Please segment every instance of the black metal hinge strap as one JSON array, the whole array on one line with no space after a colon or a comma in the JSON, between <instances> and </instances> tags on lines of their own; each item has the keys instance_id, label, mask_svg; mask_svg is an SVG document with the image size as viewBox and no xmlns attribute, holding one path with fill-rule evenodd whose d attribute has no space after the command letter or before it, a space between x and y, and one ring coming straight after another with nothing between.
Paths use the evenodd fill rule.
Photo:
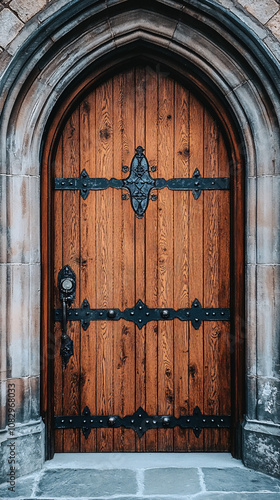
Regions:
<instances>
[{"instance_id":1,"label":"black metal hinge strap","mask_svg":"<svg viewBox=\"0 0 280 500\"><path fill-rule=\"evenodd\" d=\"M116 415L112 415L106 416L102 415L96 416L91 415L89 408L86 406L83 411L83 414L79 416L75 415L71 416L55 416L55 429L74 429L81 428L84 436L87 440L92 428L117 428L122 426L129 429L133 429L137 433L140 438L144 435L147 430L151 429L180 427L183 429L192 429L196 437L198 438L203 428L229 428L231 424L231 419L230 415L203 415L197 405L195 408L192 415L184 415L177 418L173 416L164 415L158 416L149 416L146 411L139 407L137 411L132 415L128 415L122 418Z\"/></svg>"},{"instance_id":2,"label":"black metal hinge strap","mask_svg":"<svg viewBox=\"0 0 280 500\"><path fill-rule=\"evenodd\" d=\"M131 205L138 218L142 218L148 206L151 191L155 189L159 190L166 187L171 190L191 191L196 201L200 195L202 190L228 190L230 187L230 178L202 178L198 169L196 168L193 174L192 178L178 178L166 180L163 178L155 178L151 177L149 164L142 147L139 146L135 149L136 153L132 159L129 176L125 179L90 178L85 168L78 178L55 178L55 190L79 190L83 199L86 199L90 190L104 190L108 188L125 189L129 192L131 200ZM128 167L123 167L124 172L128 170ZM152 199L156 199L156 195L152 195ZM153 171L157 167L152 167Z\"/></svg>"},{"instance_id":3,"label":"black metal hinge strap","mask_svg":"<svg viewBox=\"0 0 280 500\"><path fill-rule=\"evenodd\" d=\"M83 329L87 329L91 321L102 321L107 320L116 321L123 319L135 323L140 329L150 321L169 320L173 320L177 318L182 321L190 321L193 326L197 331L203 321L230 321L230 308L202 308L200 303L196 298L193 302L191 308L184 308L176 310L172 308L150 308L139 299L137 303L133 308L128 308L123 311L117 308L111 309L91 309L89 302L85 299L80 309L71 308L67 310L67 321L81 321ZM62 321L62 309L55 309L55 321Z\"/></svg>"}]
</instances>

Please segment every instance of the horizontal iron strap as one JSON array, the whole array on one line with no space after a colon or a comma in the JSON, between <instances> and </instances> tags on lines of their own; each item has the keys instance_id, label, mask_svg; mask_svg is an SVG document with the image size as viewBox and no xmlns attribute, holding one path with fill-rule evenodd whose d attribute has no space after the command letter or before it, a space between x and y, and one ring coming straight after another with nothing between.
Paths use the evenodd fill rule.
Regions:
<instances>
[{"instance_id":1,"label":"horizontal iron strap","mask_svg":"<svg viewBox=\"0 0 280 500\"><path fill-rule=\"evenodd\" d=\"M88 436L91 428L117 428L122 426L126 428L132 429L141 437L148 429L165 428L172 428L179 426L184 429L193 429L197 438L203 428L229 428L231 424L231 419L230 415L203 415L198 407L195 408L192 415L184 415L177 418L169 415L151 416L146 413L141 407L132 415L128 415L123 418L117 415L91 415L87 406L83 411L83 415L59 416L55 416L55 429L75 429L79 428L83 429L83 433Z\"/></svg>"},{"instance_id":2,"label":"horizontal iron strap","mask_svg":"<svg viewBox=\"0 0 280 500\"><path fill-rule=\"evenodd\" d=\"M159 179L154 179L154 184L150 189L162 189L166 187L171 190L228 190L230 186L230 178L201 178L197 179L193 178L179 178L166 180L161 178ZM86 180L82 178L55 178L55 190L104 190L110 187L118 189L126 188L124 183L125 179L118 179L110 178L112 179L100 178L87 178Z\"/></svg>"},{"instance_id":3,"label":"horizontal iron strap","mask_svg":"<svg viewBox=\"0 0 280 500\"><path fill-rule=\"evenodd\" d=\"M195 299L191 308L184 308L176 310L172 308L148 308L140 299L133 308L128 308L123 311L117 308L111 309L91 309L87 300L85 299L80 309L67 309L67 321L81 321L83 329L87 329L91 321L102 321L106 320L115 321L122 319L135 323L140 329L150 321L169 320L173 320L176 318L182 321L191 321L193 327L197 330L200 326L202 321L230 321L230 308L202 308L198 300ZM55 309L55 321L62 321L62 309Z\"/></svg>"}]
</instances>

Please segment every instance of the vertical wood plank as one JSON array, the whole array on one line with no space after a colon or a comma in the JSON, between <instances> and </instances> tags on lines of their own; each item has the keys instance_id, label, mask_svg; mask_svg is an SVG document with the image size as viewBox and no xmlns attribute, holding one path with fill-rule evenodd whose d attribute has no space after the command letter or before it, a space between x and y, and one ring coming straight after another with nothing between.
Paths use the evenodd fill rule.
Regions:
<instances>
[{"instance_id":1,"label":"vertical wood plank","mask_svg":"<svg viewBox=\"0 0 280 500\"><path fill-rule=\"evenodd\" d=\"M63 195L62 191L56 191L54 195L54 247L55 251L54 260L54 274L53 278L54 286L54 308L61 308L57 284L57 277L60 270L63 266L63 252L62 239L63 217ZM54 353L55 357L54 370L54 415L63 415L63 374L62 361L60 356L61 334L61 325L58 323L54 323L54 333L55 349ZM63 168L62 167L63 163L62 146L62 137L60 139L55 158L54 167L54 177L62 177ZM55 432L55 453L63 453L64 431L58 428Z\"/></svg>"},{"instance_id":2,"label":"vertical wood plank","mask_svg":"<svg viewBox=\"0 0 280 500\"><path fill-rule=\"evenodd\" d=\"M63 220L63 265L70 265L76 275L76 298L72 307L80 307L80 288L79 284L80 272L80 214L79 210L80 196L79 192L75 191L63 191L63 211L64 215ZM80 322L68 322L67 333L72 338L74 346L74 354L70 359L66 369L63 372L63 391L64 395L63 410L63 415L71 415L80 414ZM63 176L68 177L78 177L80 168L79 157L79 111L77 108L72 114L65 127L63 133ZM76 429L71 430L69 429L64 431L64 452L78 452L80 443L80 431Z\"/></svg>"},{"instance_id":3,"label":"vertical wood plank","mask_svg":"<svg viewBox=\"0 0 280 500\"><path fill-rule=\"evenodd\" d=\"M189 227L188 213L189 203L189 192L179 191L174 193L174 309L188 307L189 303ZM188 323L175 320L174 323L174 416L178 418L182 415L187 415L189 410L188 400L189 396L188 391ZM179 84L175 82L175 100L174 115L175 121L174 125L175 137L174 162L174 177L189 177L189 156L190 152L189 135L189 92ZM189 431L176 426L174 429L174 451L186 451L188 447L188 437Z\"/></svg>"},{"instance_id":4,"label":"vertical wood plank","mask_svg":"<svg viewBox=\"0 0 280 500\"><path fill-rule=\"evenodd\" d=\"M95 251L96 231L95 192L90 192L86 200L80 199L81 248L80 261L80 305L86 298L89 302L91 308L97 308L96 293L96 256ZM81 401L81 413L86 406L88 406L93 416L97 411L96 402L96 353L97 347L96 342L97 330L98 326L95 322L91 322L86 332L81 328L81 375L80 379ZM96 177L95 158L94 154L95 150L95 89L83 101L80 105L80 170L86 169L89 177ZM92 452L96 451L96 430L92 429L90 434L86 440L81 431L81 452Z\"/></svg>"},{"instance_id":5,"label":"vertical wood plank","mask_svg":"<svg viewBox=\"0 0 280 500\"><path fill-rule=\"evenodd\" d=\"M135 218L135 287L136 293L135 297L136 301L140 298L144 302L146 302L146 294L145 271L146 261L145 256L146 220L146 215L141 219ZM145 148L145 126L146 82L145 68L136 68L135 73L135 136L134 143L136 147L140 145ZM146 402L145 372L146 366L145 354L146 346L146 329L145 327L140 330L136 329L135 343L136 365L136 384L135 409L140 407L145 408ZM145 437L140 438L135 433L136 445L136 450L140 452L145 451Z\"/></svg>"},{"instance_id":6,"label":"vertical wood plank","mask_svg":"<svg viewBox=\"0 0 280 500\"><path fill-rule=\"evenodd\" d=\"M219 256L218 213L218 191L204 191L204 301L205 307L219 307L218 295L219 283ZM221 335L220 324L216 322L205 322L204 327L204 352L205 360L204 369L204 409L207 414L219 414L219 388L218 355L219 339ZM204 140L204 175L207 177L213 177L218 176L218 171L217 124L206 109L205 113ZM213 429L207 429L204 433L204 441L206 450L218 451L219 447L219 430Z\"/></svg>"},{"instance_id":7,"label":"vertical wood plank","mask_svg":"<svg viewBox=\"0 0 280 500\"><path fill-rule=\"evenodd\" d=\"M158 263L159 269L158 282L159 286L158 291L158 307L173 307L173 254L174 250L173 245L173 233L174 229L173 212L173 197L174 193L168 190L163 190L159 193L158 206ZM159 85L160 91L158 97L158 163L160 171L160 176L167 178L173 178L174 124L174 81L159 74ZM168 321L160 321L158 327L158 404L159 414L165 415L173 414L174 402L173 344L173 324ZM173 451L173 429L159 429L158 434L158 451Z\"/></svg>"},{"instance_id":8,"label":"vertical wood plank","mask_svg":"<svg viewBox=\"0 0 280 500\"><path fill-rule=\"evenodd\" d=\"M122 310L128 307L133 307L135 303L135 214L130 205L130 201L122 200L121 191L115 191L114 196L114 235L114 304ZM114 78L114 104L114 127L115 131L114 150L114 176L120 179L122 172L122 165L129 165L134 154L135 100L135 73L133 69L121 74ZM114 357L115 361L114 378L114 413L121 416L134 413L135 408L135 324L122 320L114 324ZM135 451L135 431L121 427L114 430L114 451ZM124 178L128 175L123 173Z\"/></svg>"},{"instance_id":9,"label":"vertical wood plank","mask_svg":"<svg viewBox=\"0 0 280 500\"><path fill-rule=\"evenodd\" d=\"M114 298L113 266L114 244L114 231L113 194L111 189L96 192L96 244L95 248L96 256L96 300L99 308L112 308ZM96 88L96 134L95 138L96 144L96 177L112 177L113 171L113 147L112 106L112 80L109 80ZM113 404L113 326L111 321L99 321L96 326L97 358L97 415L112 415L114 411ZM97 452L108 452L113 451L113 429L97 429Z\"/></svg>"},{"instance_id":10,"label":"vertical wood plank","mask_svg":"<svg viewBox=\"0 0 280 500\"><path fill-rule=\"evenodd\" d=\"M146 246L145 251L146 267L145 271L146 289L146 302L149 307L154 308L158 306L158 218L157 214L158 210L158 201L150 201L146 218ZM157 166L157 171L151 174L153 177L157 177L159 168L158 159L158 87L157 74L149 66L146 70L146 155L149 161L150 166ZM158 325L156 321L150 322L146 325L146 410L148 414L153 415L158 414L158 393L157 389L158 367ZM146 434L145 438L146 444L146 451L152 452L157 451L157 430L149 430Z\"/></svg>"},{"instance_id":11,"label":"vertical wood plank","mask_svg":"<svg viewBox=\"0 0 280 500\"><path fill-rule=\"evenodd\" d=\"M203 191L197 201L190 192L189 194L189 218L188 220L189 228L189 308L196 297L203 307L203 205L204 195ZM188 367L189 375L189 411L191 415L197 405L203 413L203 342L204 326L202 324L199 330L195 330L189 322L188 326L189 336L189 363ZM203 107L199 101L191 94L190 95L190 171L190 176L192 176L195 169L198 168L203 178L204 173L203 152L204 140L203 134L204 122L204 112ZM203 431L197 439L191 429L188 433L188 450L203 451Z\"/></svg>"}]
</instances>

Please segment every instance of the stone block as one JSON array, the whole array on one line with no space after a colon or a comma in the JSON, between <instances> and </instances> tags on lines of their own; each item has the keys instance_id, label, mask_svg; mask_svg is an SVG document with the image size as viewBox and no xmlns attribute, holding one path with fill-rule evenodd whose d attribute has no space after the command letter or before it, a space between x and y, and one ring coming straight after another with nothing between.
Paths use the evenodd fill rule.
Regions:
<instances>
[{"instance_id":1,"label":"stone block","mask_svg":"<svg viewBox=\"0 0 280 500\"><path fill-rule=\"evenodd\" d=\"M278 346L279 340L278 333L275 328L279 321L279 309L276 308L279 304L279 282L275 282L275 273L278 266L266 265L258 265L257 268L257 375L265 377L279 377L279 372L274 368L278 366L279 361L277 357L280 353L274 348ZM275 303L275 297L278 299Z\"/></svg>"},{"instance_id":2,"label":"stone block","mask_svg":"<svg viewBox=\"0 0 280 500\"><path fill-rule=\"evenodd\" d=\"M17 15L25 24L32 17L46 6L47 2L46 0L12 0L9 6Z\"/></svg>"},{"instance_id":3,"label":"stone block","mask_svg":"<svg viewBox=\"0 0 280 500\"><path fill-rule=\"evenodd\" d=\"M268 378L258 377L257 382L257 392L258 396L257 403L257 412L258 420L270 422L271 421L279 424L280 420L280 381L273 378L272 379Z\"/></svg>"},{"instance_id":4,"label":"stone block","mask_svg":"<svg viewBox=\"0 0 280 500\"><path fill-rule=\"evenodd\" d=\"M252 471L248 472L247 470L239 468L224 469L210 468L204 468L203 471L205 485L207 491L242 492L258 492L264 490L268 492L280 492L280 486L279 481L258 472Z\"/></svg>"},{"instance_id":5,"label":"stone block","mask_svg":"<svg viewBox=\"0 0 280 500\"><path fill-rule=\"evenodd\" d=\"M270 29L274 36L276 36L279 40L280 38L280 10L279 10L278 11L273 17L269 18L271 19L267 22L266 26ZM278 6L278 10L279 9L279 4Z\"/></svg>"},{"instance_id":6,"label":"stone block","mask_svg":"<svg viewBox=\"0 0 280 500\"><path fill-rule=\"evenodd\" d=\"M2 26L0 33L0 46L5 49L9 44L17 35L23 27L24 25L12 11L5 7L0 13L0 26Z\"/></svg>"},{"instance_id":7,"label":"stone block","mask_svg":"<svg viewBox=\"0 0 280 500\"><path fill-rule=\"evenodd\" d=\"M40 220L40 177L30 176L29 179L29 191L30 197L28 201L28 209L30 213L30 249L29 262L33 264L40 263L40 229L39 231L41 221Z\"/></svg>"},{"instance_id":8,"label":"stone block","mask_svg":"<svg viewBox=\"0 0 280 500\"><path fill-rule=\"evenodd\" d=\"M29 364L30 359L29 330L30 321L32 321L32 310L30 302L30 265L9 265L7 275L8 288L7 307L7 376L10 378L19 378L30 375Z\"/></svg>"},{"instance_id":9,"label":"stone block","mask_svg":"<svg viewBox=\"0 0 280 500\"><path fill-rule=\"evenodd\" d=\"M7 399L6 380L4 376L2 374L2 379L0 382L0 429L5 429L6 425L6 415Z\"/></svg>"},{"instance_id":10,"label":"stone block","mask_svg":"<svg viewBox=\"0 0 280 500\"><path fill-rule=\"evenodd\" d=\"M22 425L16 427L14 436L11 436L7 433L0 435L0 484L1 484L7 481L7 476L10 466L8 462L10 451L9 443L15 442L15 457L16 461L15 465L16 469L16 478L33 473L33 472L42 468L44 461L45 452L44 447L44 424L41 422L33 422L32 424Z\"/></svg>"},{"instance_id":11,"label":"stone block","mask_svg":"<svg viewBox=\"0 0 280 500\"><path fill-rule=\"evenodd\" d=\"M37 492L37 496L56 497L96 497L122 494L127 495L135 495L137 492L137 484L135 472L130 470L112 470L74 469L65 469L61 470L47 470L38 483Z\"/></svg>"},{"instance_id":12,"label":"stone block","mask_svg":"<svg viewBox=\"0 0 280 500\"><path fill-rule=\"evenodd\" d=\"M191 469L169 468L162 468L158 469L149 469L144 472L144 495L150 496L151 495L187 495L199 493L201 490L199 478L197 469L189 468Z\"/></svg>"},{"instance_id":13,"label":"stone block","mask_svg":"<svg viewBox=\"0 0 280 500\"><path fill-rule=\"evenodd\" d=\"M256 419L257 417L257 381L256 376L247 376L245 377L246 389L246 414L249 419Z\"/></svg>"},{"instance_id":14,"label":"stone block","mask_svg":"<svg viewBox=\"0 0 280 500\"><path fill-rule=\"evenodd\" d=\"M257 189L258 193L257 210L257 262L261 264L280 264L280 199L279 195L280 183L280 177L272 176L262 176L257 178Z\"/></svg>"},{"instance_id":15,"label":"stone block","mask_svg":"<svg viewBox=\"0 0 280 500\"><path fill-rule=\"evenodd\" d=\"M277 11L279 10L279 6L275 0L238 0L238 3L242 5L247 11L259 20L262 24L266 24L268 20L272 18Z\"/></svg>"},{"instance_id":16,"label":"stone block","mask_svg":"<svg viewBox=\"0 0 280 500\"><path fill-rule=\"evenodd\" d=\"M244 423L243 434L243 463L248 467L276 477L280 479L280 427L275 425L261 424L256 421L249 421Z\"/></svg>"},{"instance_id":17,"label":"stone block","mask_svg":"<svg viewBox=\"0 0 280 500\"><path fill-rule=\"evenodd\" d=\"M8 240L7 256L8 262L17 263L26 263L30 262L30 213L29 206L31 193L29 187L29 178L26 176L7 176L7 242Z\"/></svg>"},{"instance_id":18,"label":"stone block","mask_svg":"<svg viewBox=\"0 0 280 500\"><path fill-rule=\"evenodd\" d=\"M177 21L167 17L160 15L160 23L159 20L159 14L138 9L134 11L121 14L111 18L110 21L111 30L115 38L123 34L127 35L129 32L142 29L151 34L161 33L168 37L172 37L176 27Z\"/></svg>"},{"instance_id":19,"label":"stone block","mask_svg":"<svg viewBox=\"0 0 280 500\"><path fill-rule=\"evenodd\" d=\"M10 489L11 487L10 483L6 483L0 486L0 498L4 500L7 498L23 497L25 500L27 497L31 497L32 493L34 478L35 480L34 476L28 476L30 477L19 479L17 476L15 482L14 491Z\"/></svg>"}]
</instances>

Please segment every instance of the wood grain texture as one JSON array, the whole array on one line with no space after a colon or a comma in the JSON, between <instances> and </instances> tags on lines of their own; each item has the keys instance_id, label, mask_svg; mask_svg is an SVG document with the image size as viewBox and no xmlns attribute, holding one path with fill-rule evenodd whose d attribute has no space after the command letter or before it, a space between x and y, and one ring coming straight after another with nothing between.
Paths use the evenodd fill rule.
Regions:
<instances>
[{"instance_id":1,"label":"wood grain texture","mask_svg":"<svg viewBox=\"0 0 280 500\"><path fill-rule=\"evenodd\" d=\"M54 283L55 307L60 307L56 286L57 275L60 268L68 262L77 275L77 297L74 306L78 308L86 297L93 308L125 308L134 306L139 298L150 307L190 307L196 297L204 307L230 307L230 197L227 191L204 191L196 201L191 192L175 192L165 189L157 191L157 201L150 201L144 219L137 219L128 200L122 200L122 191L111 189L89 193L87 200L82 200L78 191L56 191L54 198ZM74 341L74 354L66 370L62 371L60 355L60 325L56 323L55 398L55 414L80 414L87 404L93 414L117 415L124 416L133 413L140 405L150 414L179 416L191 413L197 405L205 413L231 413L231 383L230 324L219 322L205 323L196 331L189 322L173 321L151 322L140 331L133 323L122 320L117 322L101 321L92 323L85 333L77 322L69 323L69 332ZM55 160L55 176L78 177L84 167L91 177L124 178L129 175L121 170L123 165L129 166L138 144L143 146L150 166L157 166L156 172L151 172L152 177L191 177L196 167L204 177L229 176L229 159L220 125L214 115L197 97L168 74L160 73L152 66L126 69L92 88L71 114L64 127ZM148 431L140 440L131 429L94 429L86 441L81 431L56 431L56 451L112 452L116 451L227 451L230 447L228 430L204 430L197 439L191 431L178 428Z\"/></svg>"}]
</instances>

